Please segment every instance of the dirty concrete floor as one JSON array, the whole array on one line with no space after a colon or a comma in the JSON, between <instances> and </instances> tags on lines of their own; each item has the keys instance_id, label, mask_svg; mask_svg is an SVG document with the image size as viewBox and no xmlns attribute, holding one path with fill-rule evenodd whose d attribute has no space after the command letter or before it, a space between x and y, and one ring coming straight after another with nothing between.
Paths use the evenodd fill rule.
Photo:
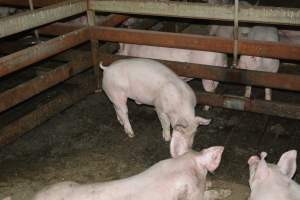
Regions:
<instances>
[{"instance_id":1,"label":"dirty concrete floor","mask_svg":"<svg viewBox=\"0 0 300 200\"><path fill-rule=\"evenodd\" d=\"M13 195L15 199L29 199L32 193L47 185L66 180L70 180L85 183L104 181L126 177L140 172L160 160L170 157L168 144L162 140L161 127L153 107L136 105L133 101L129 101L129 116L136 134L134 138L128 138L117 120L112 106L105 93L91 95L30 132L11 145L6 146L0 150L0 199L7 195ZM248 192L247 184L248 174L247 158L263 150L269 153L268 160L274 162L278 160L281 153L290 149L300 149L300 136L299 121L250 113L229 110L218 108L213 108L209 111L202 111L202 106L197 106L197 114L212 118L212 123L208 126L199 127L195 140L194 149L197 150L214 145L225 145L225 150L221 165L215 173L209 177L217 187L233 189L233 195L228 199L246 199ZM192 81L193 88L201 87L201 81ZM221 86L218 90L219 93L232 92ZM297 173L295 179L300 181L300 173ZM253 95L263 96L259 90ZM242 92L242 86L238 90L234 89L234 92ZM281 95L274 92L275 97Z\"/></svg>"}]
</instances>

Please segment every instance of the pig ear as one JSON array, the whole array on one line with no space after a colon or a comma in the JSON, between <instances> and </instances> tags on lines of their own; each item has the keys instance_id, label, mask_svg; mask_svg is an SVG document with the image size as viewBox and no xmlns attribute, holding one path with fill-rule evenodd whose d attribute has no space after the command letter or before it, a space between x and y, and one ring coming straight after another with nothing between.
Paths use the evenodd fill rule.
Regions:
<instances>
[{"instance_id":1,"label":"pig ear","mask_svg":"<svg viewBox=\"0 0 300 200\"><path fill-rule=\"evenodd\" d=\"M212 147L205 149L201 151L202 154L198 156L197 161L197 163L205 167L208 171L212 172L216 170L220 163L222 154L224 150L224 147L222 146L215 146L213 147Z\"/></svg>"},{"instance_id":2,"label":"pig ear","mask_svg":"<svg viewBox=\"0 0 300 200\"><path fill-rule=\"evenodd\" d=\"M267 155L267 153L266 152L262 152L261 155L261 159L258 164L257 166L257 170L256 171L255 176L254 178L258 180L262 180L266 179L269 175L269 169L265 160L265 158Z\"/></svg>"},{"instance_id":3,"label":"pig ear","mask_svg":"<svg viewBox=\"0 0 300 200\"><path fill-rule=\"evenodd\" d=\"M296 150L291 150L287 152L283 153L278 163L277 164L279 167L282 173L283 173L289 177L290 178L292 178L294 175L296 170L296 166L297 152Z\"/></svg>"},{"instance_id":4,"label":"pig ear","mask_svg":"<svg viewBox=\"0 0 300 200\"><path fill-rule=\"evenodd\" d=\"M259 164L258 163L260 160L258 156L251 156L248 160L248 165L251 166L255 164Z\"/></svg>"},{"instance_id":5,"label":"pig ear","mask_svg":"<svg viewBox=\"0 0 300 200\"><path fill-rule=\"evenodd\" d=\"M208 119L198 116L195 118L197 124L200 125L209 125L211 121L211 119Z\"/></svg>"},{"instance_id":6,"label":"pig ear","mask_svg":"<svg viewBox=\"0 0 300 200\"><path fill-rule=\"evenodd\" d=\"M251 188L251 183L253 182L253 178L255 174L255 172L257 168L258 164L260 160L258 156L252 156L248 159L249 171L249 180L250 186Z\"/></svg>"},{"instance_id":7,"label":"pig ear","mask_svg":"<svg viewBox=\"0 0 300 200\"><path fill-rule=\"evenodd\" d=\"M188 146L187 142L181 133L175 130L174 130L172 134L172 136L170 144L170 153L173 158L175 158L188 152Z\"/></svg>"}]
</instances>

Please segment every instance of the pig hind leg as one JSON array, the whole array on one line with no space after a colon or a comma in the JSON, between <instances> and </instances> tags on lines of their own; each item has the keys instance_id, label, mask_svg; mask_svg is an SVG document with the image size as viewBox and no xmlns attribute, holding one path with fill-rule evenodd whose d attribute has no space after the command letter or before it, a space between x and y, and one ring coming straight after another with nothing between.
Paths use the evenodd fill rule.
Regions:
<instances>
[{"instance_id":1,"label":"pig hind leg","mask_svg":"<svg viewBox=\"0 0 300 200\"><path fill-rule=\"evenodd\" d=\"M159 111L157 111L158 116L162 126L163 132L163 137L165 141L169 141L171 140L170 127L170 121L167 115L166 114Z\"/></svg>"},{"instance_id":2,"label":"pig hind leg","mask_svg":"<svg viewBox=\"0 0 300 200\"><path fill-rule=\"evenodd\" d=\"M269 100L270 102L272 95L272 90L269 88L265 88L265 100Z\"/></svg>"},{"instance_id":3,"label":"pig hind leg","mask_svg":"<svg viewBox=\"0 0 300 200\"><path fill-rule=\"evenodd\" d=\"M120 123L120 124L124 126L125 133L130 137L134 137L134 133L131 126L128 116L127 97L127 96L122 93L124 92L117 92L113 94L115 95L109 95L111 101L113 102L116 113L117 114L117 118Z\"/></svg>"},{"instance_id":4,"label":"pig hind leg","mask_svg":"<svg viewBox=\"0 0 300 200\"><path fill-rule=\"evenodd\" d=\"M251 86L246 86L245 91L245 95L244 96L248 98L250 98L251 94L251 88L252 90Z\"/></svg>"}]
</instances>

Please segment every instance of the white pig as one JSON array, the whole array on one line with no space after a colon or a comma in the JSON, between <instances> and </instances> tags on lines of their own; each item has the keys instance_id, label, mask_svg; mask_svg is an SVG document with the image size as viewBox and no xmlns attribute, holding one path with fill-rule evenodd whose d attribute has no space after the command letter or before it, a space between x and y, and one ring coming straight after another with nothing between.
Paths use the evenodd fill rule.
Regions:
<instances>
[{"instance_id":1,"label":"white pig","mask_svg":"<svg viewBox=\"0 0 300 200\"><path fill-rule=\"evenodd\" d=\"M280 62L278 59L265 58L261 57L250 56L242 55L239 61L238 68L243 69L260 71L277 73L276 72L278 71ZM277 42L279 41L278 36L278 32L277 28L273 27L255 26L253 27L252 27L248 35L248 40L269 41ZM271 100L271 89L269 88L265 88L265 99L267 100ZM246 86L245 94L245 98L246 97L250 98L251 94L251 86Z\"/></svg>"},{"instance_id":2,"label":"white pig","mask_svg":"<svg viewBox=\"0 0 300 200\"><path fill-rule=\"evenodd\" d=\"M15 14L17 10L16 8L10 7L0 6L0 18L3 17L4 17Z\"/></svg>"},{"instance_id":3,"label":"white pig","mask_svg":"<svg viewBox=\"0 0 300 200\"><path fill-rule=\"evenodd\" d=\"M220 146L216 146L204 149L200 152L189 150L185 141L180 133L174 133L170 147L171 153L173 158L164 160L157 163L145 171L141 173L131 177L119 180L100 183L88 184L79 184L75 182L64 182L56 184L42 190L35 195L33 200L114 200L181 200L210 200L216 198L226 197L223 191L220 195L215 196L213 191L205 191L206 176L208 171L213 172L219 165L224 147Z\"/></svg>"},{"instance_id":4,"label":"white pig","mask_svg":"<svg viewBox=\"0 0 300 200\"><path fill-rule=\"evenodd\" d=\"M166 66L154 60L138 58L134 58L132 59L125 59L114 62L108 67L103 67L100 63L100 67L104 70L102 85L103 89L113 104L120 124L124 126L125 131L129 137L133 137L134 133L128 118L127 98L133 99L138 104L154 105L163 129L163 136L166 141L170 141L170 123L174 131L177 130L184 134L190 146L192 145L195 132L199 124L200 125L208 125L211 120L196 116L195 115L196 98L194 92L191 87Z\"/></svg>"},{"instance_id":5,"label":"white pig","mask_svg":"<svg viewBox=\"0 0 300 200\"><path fill-rule=\"evenodd\" d=\"M117 54L127 56L140 57L165 60L183 62L208 65L223 67L227 67L227 55L223 53L210 52L206 51L192 50L172 48L143 45L129 44L120 43L120 48ZM203 89L208 92L214 92L217 87L218 83L217 81L202 79ZM180 78L188 82L191 78L182 77ZM204 110L208 110L210 106L205 106Z\"/></svg>"},{"instance_id":6,"label":"white pig","mask_svg":"<svg viewBox=\"0 0 300 200\"><path fill-rule=\"evenodd\" d=\"M257 156L253 156L249 158L248 162L249 166L250 174L249 182L251 190L249 200L300 200L300 186L294 181L292 179L296 170L296 165L297 153L296 149L283 153L281 157L277 164L270 164L265 161L265 158L267 155L266 151L261 153L261 159Z\"/></svg>"},{"instance_id":7,"label":"white pig","mask_svg":"<svg viewBox=\"0 0 300 200\"><path fill-rule=\"evenodd\" d=\"M300 31L298 30L279 30L279 38L280 42L286 43L289 44L300 44Z\"/></svg>"}]
</instances>

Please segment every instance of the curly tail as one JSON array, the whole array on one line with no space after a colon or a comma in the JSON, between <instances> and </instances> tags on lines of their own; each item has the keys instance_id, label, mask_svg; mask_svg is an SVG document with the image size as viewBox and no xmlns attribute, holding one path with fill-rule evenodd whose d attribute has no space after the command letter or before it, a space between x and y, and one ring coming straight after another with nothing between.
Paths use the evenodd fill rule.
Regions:
<instances>
[{"instance_id":1,"label":"curly tail","mask_svg":"<svg viewBox=\"0 0 300 200\"><path fill-rule=\"evenodd\" d=\"M100 61L99 66L102 70L106 70L108 68L104 66L103 67L103 62L101 62Z\"/></svg>"}]
</instances>

